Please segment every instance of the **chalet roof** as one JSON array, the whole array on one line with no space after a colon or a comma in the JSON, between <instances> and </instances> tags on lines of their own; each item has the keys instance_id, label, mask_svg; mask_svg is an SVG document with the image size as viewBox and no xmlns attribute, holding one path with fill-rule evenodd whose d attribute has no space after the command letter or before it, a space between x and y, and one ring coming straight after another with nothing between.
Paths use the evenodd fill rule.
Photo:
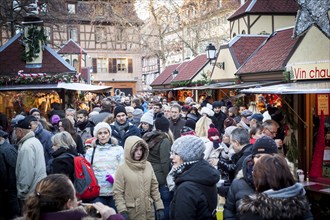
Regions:
<instances>
[{"instance_id":1,"label":"chalet roof","mask_svg":"<svg viewBox=\"0 0 330 220\"><path fill-rule=\"evenodd\" d=\"M271 0L247 0L244 5L243 5L234 12L227 20L231 21L249 14L254 15L263 15L261 14L268 15L296 15L299 8L299 7L298 3L294 0L275 0L277 1Z\"/></svg>"},{"instance_id":2,"label":"chalet roof","mask_svg":"<svg viewBox=\"0 0 330 220\"><path fill-rule=\"evenodd\" d=\"M60 50L56 53L61 54L78 54L82 53L83 54L87 54L85 50L80 47L80 45L79 45L71 39L66 43L66 44L62 46Z\"/></svg>"},{"instance_id":3,"label":"chalet roof","mask_svg":"<svg viewBox=\"0 0 330 220\"><path fill-rule=\"evenodd\" d=\"M164 71L160 73L160 75L149 85L152 86L163 85L164 82L171 76L172 76L173 71L181 64L173 64L168 66L164 69Z\"/></svg>"},{"instance_id":4,"label":"chalet roof","mask_svg":"<svg viewBox=\"0 0 330 220\"><path fill-rule=\"evenodd\" d=\"M269 36L267 35L237 35L228 44L234 61L237 69L238 68L239 68L249 57Z\"/></svg>"},{"instance_id":5,"label":"chalet roof","mask_svg":"<svg viewBox=\"0 0 330 220\"><path fill-rule=\"evenodd\" d=\"M293 32L293 28L289 28L287 29L277 30L265 41L263 45L258 48L242 66L238 69L237 73L238 75L250 73L269 72L280 71L284 71L287 62L289 58L301 41L300 38L293 39L292 36Z\"/></svg>"},{"instance_id":6,"label":"chalet roof","mask_svg":"<svg viewBox=\"0 0 330 220\"><path fill-rule=\"evenodd\" d=\"M21 59L21 55L24 49L25 49L20 42L21 34L19 33L8 41L7 43L0 47L0 64L1 68L0 73L2 75L17 75L19 71L23 70L24 73L45 73L49 74L68 73L74 73L76 69L69 64L52 49L46 45L43 52L43 62L41 68L26 68L26 62Z\"/></svg>"},{"instance_id":7,"label":"chalet roof","mask_svg":"<svg viewBox=\"0 0 330 220\"><path fill-rule=\"evenodd\" d=\"M190 62L191 61L187 60L179 64L179 66L175 69L178 71L178 75L176 77L179 75L182 70L183 72L183 70ZM172 82L174 78L172 77L168 77L163 84L164 85L168 85Z\"/></svg>"},{"instance_id":8,"label":"chalet roof","mask_svg":"<svg viewBox=\"0 0 330 220\"><path fill-rule=\"evenodd\" d=\"M172 80L172 82L181 81L190 80L195 77L206 64L210 62L209 61L206 56L206 54L201 54L197 56L193 59L194 60L189 61L182 70L179 71L177 76Z\"/></svg>"}]
</instances>

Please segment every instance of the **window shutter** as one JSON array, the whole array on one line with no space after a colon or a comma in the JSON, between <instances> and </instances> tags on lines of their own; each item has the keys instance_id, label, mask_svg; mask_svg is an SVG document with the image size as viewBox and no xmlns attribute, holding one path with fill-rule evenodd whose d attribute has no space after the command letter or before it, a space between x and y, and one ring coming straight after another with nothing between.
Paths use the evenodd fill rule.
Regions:
<instances>
[{"instance_id":1,"label":"window shutter","mask_svg":"<svg viewBox=\"0 0 330 220\"><path fill-rule=\"evenodd\" d=\"M92 58L92 63L93 73L97 73L97 59L96 58Z\"/></svg>"},{"instance_id":2,"label":"window shutter","mask_svg":"<svg viewBox=\"0 0 330 220\"><path fill-rule=\"evenodd\" d=\"M128 59L128 73L133 73L133 66L132 59Z\"/></svg>"},{"instance_id":3,"label":"window shutter","mask_svg":"<svg viewBox=\"0 0 330 220\"><path fill-rule=\"evenodd\" d=\"M115 58L109 58L109 68L108 69L109 73L117 73L117 68L116 67L117 63Z\"/></svg>"}]
</instances>

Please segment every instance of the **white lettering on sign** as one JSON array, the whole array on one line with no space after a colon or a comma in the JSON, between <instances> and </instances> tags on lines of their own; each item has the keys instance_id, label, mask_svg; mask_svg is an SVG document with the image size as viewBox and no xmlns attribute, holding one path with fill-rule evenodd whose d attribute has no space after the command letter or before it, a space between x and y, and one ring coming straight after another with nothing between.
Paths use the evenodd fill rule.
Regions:
<instances>
[{"instance_id":1,"label":"white lettering on sign","mask_svg":"<svg viewBox=\"0 0 330 220\"><path fill-rule=\"evenodd\" d=\"M320 63L316 64L308 64L302 65L292 66L292 72L291 79L294 80L298 80L317 79L330 79L330 70L329 72L330 67L330 63Z\"/></svg>"}]
</instances>

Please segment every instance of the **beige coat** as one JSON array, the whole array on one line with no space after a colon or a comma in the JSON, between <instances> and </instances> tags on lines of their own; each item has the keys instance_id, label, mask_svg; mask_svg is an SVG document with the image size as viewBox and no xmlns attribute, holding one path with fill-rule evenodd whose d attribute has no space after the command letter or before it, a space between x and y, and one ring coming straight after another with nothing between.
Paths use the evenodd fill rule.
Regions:
<instances>
[{"instance_id":1,"label":"beige coat","mask_svg":"<svg viewBox=\"0 0 330 220\"><path fill-rule=\"evenodd\" d=\"M131 136L126 139L124 150L125 162L119 166L116 172L114 186L114 197L117 209L119 213L124 211L128 212L129 219L140 220L155 219L154 204L155 202L156 210L164 209L158 188L158 183L151 165L147 160L148 154L149 153L148 146L142 139L136 136ZM132 159L133 154L136 146L141 143L144 148L144 153L140 161L136 161Z\"/></svg>"}]
</instances>

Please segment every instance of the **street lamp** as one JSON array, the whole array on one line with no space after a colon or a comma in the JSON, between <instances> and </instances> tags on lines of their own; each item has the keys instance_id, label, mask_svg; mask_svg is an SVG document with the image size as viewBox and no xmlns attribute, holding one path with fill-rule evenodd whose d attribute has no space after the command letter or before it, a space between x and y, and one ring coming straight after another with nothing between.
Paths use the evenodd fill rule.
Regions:
<instances>
[{"instance_id":1,"label":"street lamp","mask_svg":"<svg viewBox=\"0 0 330 220\"><path fill-rule=\"evenodd\" d=\"M209 43L208 47L207 45L205 52L206 50L206 53L207 59L212 60L216 59L216 50L215 46L211 43Z\"/></svg>"}]
</instances>

